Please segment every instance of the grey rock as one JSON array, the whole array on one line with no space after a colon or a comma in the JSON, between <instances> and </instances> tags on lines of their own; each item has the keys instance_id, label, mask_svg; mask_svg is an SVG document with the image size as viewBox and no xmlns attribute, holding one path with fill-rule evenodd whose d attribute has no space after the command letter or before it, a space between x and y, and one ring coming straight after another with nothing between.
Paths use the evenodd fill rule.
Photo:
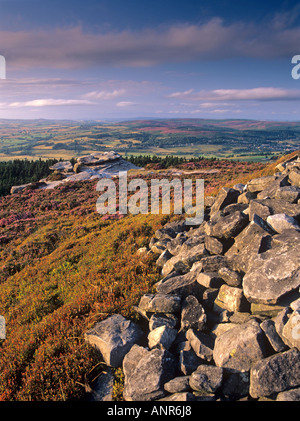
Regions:
<instances>
[{"instance_id":1,"label":"grey rock","mask_svg":"<svg viewBox=\"0 0 300 421\"><path fill-rule=\"evenodd\" d=\"M277 396L276 401L300 401L300 388L297 388L289 390L282 392L280 392Z\"/></svg>"},{"instance_id":2,"label":"grey rock","mask_svg":"<svg viewBox=\"0 0 300 421\"><path fill-rule=\"evenodd\" d=\"M186 392L190 390L189 381L189 376L178 376L180 377L175 377L175 378L166 383L165 382L164 388L167 392L171 393L175 393Z\"/></svg>"},{"instance_id":3,"label":"grey rock","mask_svg":"<svg viewBox=\"0 0 300 421\"><path fill-rule=\"evenodd\" d=\"M179 368L181 372L185 375L189 375L196 370L198 366L204 362L204 360L196 355L189 342L187 341L188 342L184 342L182 348L179 352Z\"/></svg>"},{"instance_id":4,"label":"grey rock","mask_svg":"<svg viewBox=\"0 0 300 421\"><path fill-rule=\"evenodd\" d=\"M257 194L257 199L274 198L275 198L277 190L281 187L289 185L288 184L288 176L286 175L279 175L281 176L276 176L276 180L271 183L262 191Z\"/></svg>"},{"instance_id":5,"label":"grey rock","mask_svg":"<svg viewBox=\"0 0 300 421\"><path fill-rule=\"evenodd\" d=\"M216 224L212 225L211 230L211 235L217 238L222 239L228 239L237 236L247 225L249 221L249 217L242 212L236 211L220 219Z\"/></svg>"},{"instance_id":6,"label":"grey rock","mask_svg":"<svg viewBox=\"0 0 300 421\"><path fill-rule=\"evenodd\" d=\"M203 364L198 367L196 371L191 374L189 382L190 386L193 390L201 392L214 393L220 388L222 383L223 377L223 368Z\"/></svg>"},{"instance_id":7,"label":"grey rock","mask_svg":"<svg viewBox=\"0 0 300 421\"><path fill-rule=\"evenodd\" d=\"M300 256L297 249L288 246L288 244L282 244L258 255L251 265L243 279L243 284L244 294L249 302L269 304L276 304L281 297L299 287L300 285Z\"/></svg>"},{"instance_id":8,"label":"grey rock","mask_svg":"<svg viewBox=\"0 0 300 421\"><path fill-rule=\"evenodd\" d=\"M222 267L228 267L229 261L228 263L228 259L224 256L217 255L213 256L203 257L199 263L198 269L203 271L204 272L218 272L218 270Z\"/></svg>"},{"instance_id":9,"label":"grey rock","mask_svg":"<svg viewBox=\"0 0 300 421\"><path fill-rule=\"evenodd\" d=\"M273 176L266 176L253 179L247 183L247 190L250 192L260 192L267 188L267 187L275 181L277 177L275 175Z\"/></svg>"},{"instance_id":10,"label":"grey rock","mask_svg":"<svg viewBox=\"0 0 300 421\"><path fill-rule=\"evenodd\" d=\"M49 167L49 169L55 171L67 172L72 172L73 170L73 166L70 161L59 161L58 163L54 164L54 165Z\"/></svg>"},{"instance_id":11,"label":"grey rock","mask_svg":"<svg viewBox=\"0 0 300 421\"><path fill-rule=\"evenodd\" d=\"M295 186L300 187L300 170L295 168L296 169L292 169L289 173L289 178L291 185Z\"/></svg>"},{"instance_id":12,"label":"grey rock","mask_svg":"<svg viewBox=\"0 0 300 421\"><path fill-rule=\"evenodd\" d=\"M216 197L214 196L205 196L204 201L205 208L206 207L211 207L214 203L216 201Z\"/></svg>"},{"instance_id":13,"label":"grey rock","mask_svg":"<svg viewBox=\"0 0 300 421\"><path fill-rule=\"evenodd\" d=\"M249 204L249 217L250 221L253 221L254 215L257 215L264 220L266 220L269 215L271 215L271 211L270 208L257 200L251 200Z\"/></svg>"},{"instance_id":14,"label":"grey rock","mask_svg":"<svg viewBox=\"0 0 300 421\"><path fill-rule=\"evenodd\" d=\"M249 303L245 299L243 292L241 288L232 287L225 284L220 287L218 295L215 301L215 304L224 309L234 312L247 311L249 308Z\"/></svg>"},{"instance_id":15,"label":"grey rock","mask_svg":"<svg viewBox=\"0 0 300 421\"><path fill-rule=\"evenodd\" d=\"M241 195L239 191L234 189L223 187L219 192L214 203L211 207L211 214L223 209L226 206L233 203L236 203L239 195Z\"/></svg>"},{"instance_id":16,"label":"grey rock","mask_svg":"<svg viewBox=\"0 0 300 421\"><path fill-rule=\"evenodd\" d=\"M149 320L149 329L152 330L162 326L166 326L170 328L175 328L176 324L177 326L178 321L177 317L172 314L167 314L153 313Z\"/></svg>"},{"instance_id":17,"label":"grey rock","mask_svg":"<svg viewBox=\"0 0 300 421\"><path fill-rule=\"evenodd\" d=\"M218 272L202 272L198 274L197 281L198 283L206 288L218 288L223 284L223 280L218 274Z\"/></svg>"},{"instance_id":18,"label":"grey rock","mask_svg":"<svg viewBox=\"0 0 300 421\"><path fill-rule=\"evenodd\" d=\"M241 286L242 282L242 275L239 273L228 268L224 267L223 267L219 269L218 273L221 278L225 281L227 285L234 287L238 287Z\"/></svg>"},{"instance_id":19,"label":"grey rock","mask_svg":"<svg viewBox=\"0 0 300 421\"><path fill-rule=\"evenodd\" d=\"M157 292L161 294L175 294L184 298L185 297L192 294L197 297L201 297L203 291L203 287L198 283L197 279L198 271L194 270L184 275L180 275L175 277L173 277L162 283L157 286Z\"/></svg>"},{"instance_id":20,"label":"grey rock","mask_svg":"<svg viewBox=\"0 0 300 421\"><path fill-rule=\"evenodd\" d=\"M292 314L290 314L286 324L284 324L282 331L282 336L285 343L291 348L296 347L299 351L300 349L300 308L299 310L295 310Z\"/></svg>"},{"instance_id":21,"label":"grey rock","mask_svg":"<svg viewBox=\"0 0 300 421\"><path fill-rule=\"evenodd\" d=\"M141 297L139 304L139 309L152 313L175 313L180 311L181 307L181 297L174 295L170 295L164 294L158 293L160 294L146 294Z\"/></svg>"},{"instance_id":22,"label":"grey rock","mask_svg":"<svg viewBox=\"0 0 300 421\"><path fill-rule=\"evenodd\" d=\"M218 323L212 326L211 330L210 335L215 338L219 336L229 330L239 325L235 323L227 322L229 323Z\"/></svg>"},{"instance_id":23,"label":"grey rock","mask_svg":"<svg viewBox=\"0 0 300 421\"><path fill-rule=\"evenodd\" d=\"M203 243L197 245L186 251L182 251L178 254L167 261L163 267L162 271L162 275L165 276L174 270L179 272L184 273L188 272L194 263L202 259L203 257L209 255Z\"/></svg>"},{"instance_id":24,"label":"grey rock","mask_svg":"<svg viewBox=\"0 0 300 421\"><path fill-rule=\"evenodd\" d=\"M222 386L222 394L227 398L231 400L237 400L247 396L249 394L250 380L250 375L249 371L241 372L237 370L225 369L223 385Z\"/></svg>"},{"instance_id":25,"label":"grey rock","mask_svg":"<svg viewBox=\"0 0 300 421\"><path fill-rule=\"evenodd\" d=\"M114 376L112 371L110 368L106 368L106 371L101 373L92 383L90 386L89 397L90 401L113 401L113 396Z\"/></svg>"},{"instance_id":26,"label":"grey rock","mask_svg":"<svg viewBox=\"0 0 300 421\"><path fill-rule=\"evenodd\" d=\"M282 340L284 339L283 334L283 329L286 323L288 322L289 318L289 317L292 312L291 308L287 307L286 307L280 311L273 319L275 326L276 331Z\"/></svg>"},{"instance_id":27,"label":"grey rock","mask_svg":"<svg viewBox=\"0 0 300 421\"><path fill-rule=\"evenodd\" d=\"M208 251L211 254L215 255L219 255L223 253L223 244L216 238L209 236L205 236L205 247Z\"/></svg>"},{"instance_id":28,"label":"grey rock","mask_svg":"<svg viewBox=\"0 0 300 421\"><path fill-rule=\"evenodd\" d=\"M297 220L299 220L300 214L300 205L298 204L294 204L283 200L269 199L259 200L257 199L256 201L261 204L268 207L271 215L283 213L287 214L289 216L293 217Z\"/></svg>"},{"instance_id":29,"label":"grey rock","mask_svg":"<svg viewBox=\"0 0 300 421\"><path fill-rule=\"evenodd\" d=\"M237 202L240 203L245 204L249 204L251 200L252 200L256 198L256 194L254 193L248 192L246 191L239 195Z\"/></svg>"},{"instance_id":30,"label":"grey rock","mask_svg":"<svg viewBox=\"0 0 300 421\"><path fill-rule=\"evenodd\" d=\"M183 392L179 393L175 393L171 395L161 399L158 400L161 401L177 401L181 402L190 401L194 401L195 399L194 395L192 393L188 392Z\"/></svg>"},{"instance_id":31,"label":"grey rock","mask_svg":"<svg viewBox=\"0 0 300 421\"><path fill-rule=\"evenodd\" d=\"M236 203L228 205L222 210L222 215L226 216L235 212L239 212L238 211L246 214L249 206L247 204L239 203Z\"/></svg>"},{"instance_id":32,"label":"grey rock","mask_svg":"<svg viewBox=\"0 0 300 421\"><path fill-rule=\"evenodd\" d=\"M297 203L297 202L300 197L300 190L298 187L294 186L284 186L286 187L281 187L277 190L275 195L275 199L279 200L283 200L292 203Z\"/></svg>"},{"instance_id":33,"label":"grey rock","mask_svg":"<svg viewBox=\"0 0 300 421\"><path fill-rule=\"evenodd\" d=\"M172 255L168 250L164 250L158 259L157 258L156 265L159 267L163 267L166 262L172 257ZM156 247L156 245L152 246L155 247Z\"/></svg>"},{"instance_id":34,"label":"grey rock","mask_svg":"<svg viewBox=\"0 0 300 421\"><path fill-rule=\"evenodd\" d=\"M239 183L237 185L236 183L233 187L233 189L237 190L241 193L243 193L245 190L247 186L245 185L247 184Z\"/></svg>"},{"instance_id":35,"label":"grey rock","mask_svg":"<svg viewBox=\"0 0 300 421\"><path fill-rule=\"evenodd\" d=\"M120 159L121 157L120 155L112 151L110 152L105 152L101 153L101 152L79 157L76 162L81 165L97 165L106 163Z\"/></svg>"},{"instance_id":36,"label":"grey rock","mask_svg":"<svg viewBox=\"0 0 300 421\"><path fill-rule=\"evenodd\" d=\"M261 329L263 330L271 345L275 352L281 352L286 350L287 348L286 344L283 341L277 332L275 327L275 323L272 319L268 319L263 321L260 325Z\"/></svg>"},{"instance_id":37,"label":"grey rock","mask_svg":"<svg viewBox=\"0 0 300 421\"><path fill-rule=\"evenodd\" d=\"M32 185L32 183L30 183L26 184L17 186L12 186L10 192L10 194L15 194L20 192L24 190L28 187Z\"/></svg>"},{"instance_id":38,"label":"grey rock","mask_svg":"<svg viewBox=\"0 0 300 421\"><path fill-rule=\"evenodd\" d=\"M253 363L260 360L266 356L264 341L264 334L260 327L258 322L254 320L250 320L249 322L238 326L225 332L216 338L213 354L214 361L217 366L231 368L243 372L248 371Z\"/></svg>"},{"instance_id":39,"label":"grey rock","mask_svg":"<svg viewBox=\"0 0 300 421\"><path fill-rule=\"evenodd\" d=\"M96 323L94 327L87 331L84 336L86 341L97 348L101 353L105 362L109 365L115 367L120 367L125 355L135 343L137 343L141 340L143 333L139 327L136 324L120 315L116 314L100 322Z\"/></svg>"},{"instance_id":40,"label":"grey rock","mask_svg":"<svg viewBox=\"0 0 300 421\"><path fill-rule=\"evenodd\" d=\"M218 294L218 289L216 288L206 288L204 292L203 293L201 302L206 310L210 310L213 308L214 302Z\"/></svg>"},{"instance_id":41,"label":"grey rock","mask_svg":"<svg viewBox=\"0 0 300 421\"><path fill-rule=\"evenodd\" d=\"M213 338L202 332L196 331L193 329L189 329L186 334L186 338L187 338L192 348L198 357L208 362L212 360L213 354L214 342Z\"/></svg>"},{"instance_id":42,"label":"grey rock","mask_svg":"<svg viewBox=\"0 0 300 421\"><path fill-rule=\"evenodd\" d=\"M250 395L254 398L265 396L269 396L277 392L282 392L289 389L297 387L300 385L300 355L298 350L294 348L285 352L273 355L255 363L250 370Z\"/></svg>"},{"instance_id":43,"label":"grey rock","mask_svg":"<svg viewBox=\"0 0 300 421\"><path fill-rule=\"evenodd\" d=\"M160 240L161 239L167 239L171 240L176 237L176 233L173 228L162 228L155 231L155 237Z\"/></svg>"},{"instance_id":44,"label":"grey rock","mask_svg":"<svg viewBox=\"0 0 300 421\"><path fill-rule=\"evenodd\" d=\"M168 242L167 247L168 250L173 256L178 254L180 251L183 244L187 239L187 237L182 235L182 236L174 238Z\"/></svg>"},{"instance_id":45,"label":"grey rock","mask_svg":"<svg viewBox=\"0 0 300 421\"><path fill-rule=\"evenodd\" d=\"M292 229L296 229L300 230L300 226L294 218L283 213L281 214L277 214L268 216L267 218L267 222L275 232L279 233L283 233L285 231L283 230Z\"/></svg>"},{"instance_id":46,"label":"grey rock","mask_svg":"<svg viewBox=\"0 0 300 421\"><path fill-rule=\"evenodd\" d=\"M156 349L148 350L135 344L123 360L123 368L125 379L123 396L126 401L150 401L162 398L166 395L164 388L164 384L172 379L175 374L176 363L173 355L166 350Z\"/></svg>"},{"instance_id":47,"label":"grey rock","mask_svg":"<svg viewBox=\"0 0 300 421\"><path fill-rule=\"evenodd\" d=\"M260 220L256 217L240 234L235 237L235 241L233 245L225 254L225 255L232 264L233 268L234 269L240 272L245 272L247 273L252 263L256 262L258 255L261 251L264 245L267 244L270 238L270 233L263 228Z\"/></svg>"},{"instance_id":48,"label":"grey rock","mask_svg":"<svg viewBox=\"0 0 300 421\"><path fill-rule=\"evenodd\" d=\"M185 298L182 305L181 320L181 330L187 330L191 328L198 330L202 330L207 320L207 317L204 309L195 296L190 295Z\"/></svg>"},{"instance_id":49,"label":"grey rock","mask_svg":"<svg viewBox=\"0 0 300 421\"><path fill-rule=\"evenodd\" d=\"M157 347L164 349L169 349L173 343L177 335L177 330L164 325L150 331L148 335L148 339L149 349Z\"/></svg>"}]
</instances>

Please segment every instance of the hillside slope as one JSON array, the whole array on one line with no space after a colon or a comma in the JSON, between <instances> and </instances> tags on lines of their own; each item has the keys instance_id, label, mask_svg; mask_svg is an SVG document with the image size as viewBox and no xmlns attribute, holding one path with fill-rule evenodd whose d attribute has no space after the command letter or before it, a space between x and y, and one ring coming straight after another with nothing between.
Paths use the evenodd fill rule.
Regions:
<instances>
[{"instance_id":1,"label":"hillside slope","mask_svg":"<svg viewBox=\"0 0 300 421\"><path fill-rule=\"evenodd\" d=\"M110 314L119 313L130 318L138 317L131 307L138 303L140 297L150 290L160 275L155 264L155 254L142 261L136 251L147 244L156 229L169 220L169 216L157 215L131 215L119 220L104 220L96 212L95 206L98 194L95 189L95 182L88 181L62 185L50 191L23 191L15 195L1 198L0 207L0 224L1 228L0 245L1 266L0 271L0 314L6 318L7 337L0 345L1 349L0 372L0 400L55 400L80 399L84 394L84 384L86 376L99 362L96 352L83 340L83 333L97 321L104 319ZM229 180L228 168L226 166L224 182ZM246 178L253 178L245 165ZM217 178L222 181L222 171Z\"/></svg>"}]
</instances>

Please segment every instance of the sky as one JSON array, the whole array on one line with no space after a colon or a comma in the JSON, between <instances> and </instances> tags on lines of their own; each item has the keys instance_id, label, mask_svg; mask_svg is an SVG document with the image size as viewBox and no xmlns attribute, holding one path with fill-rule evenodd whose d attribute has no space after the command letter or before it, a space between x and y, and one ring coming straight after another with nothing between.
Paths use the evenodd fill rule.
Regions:
<instances>
[{"instance_id":1,"label":"sky","mask_svg":"<svg viewBox=\"0 0 300 421\"><path fill-rule=\"evenodd\" d=\"M300 2L291 0L275 0L271 2L254 0L83 0L0 0L0 53L5 59L6 79L0 79L0 118L95 120L146 118L178 118L243 119L300 121L300 79L292 78L292 58L300 53ZM0 59L0 67L5 65Z\"/></svg>"}]
</instances>

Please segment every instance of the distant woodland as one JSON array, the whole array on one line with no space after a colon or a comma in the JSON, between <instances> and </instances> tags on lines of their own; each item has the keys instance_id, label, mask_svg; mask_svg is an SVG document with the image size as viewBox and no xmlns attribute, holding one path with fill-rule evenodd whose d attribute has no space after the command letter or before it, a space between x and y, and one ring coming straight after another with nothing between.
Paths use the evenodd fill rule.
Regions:
<instances>
[{"instance_id":1,"label":"distant woodland","mask_svg":"<svg viewBox=\"0 0 300 421\"><path fill-rule=\"evenodd\" d=\"M50 159L45 161L39 160L31 160L33 161L16 159L11 161L4 162L0 162L0 196L3 196L9 194L11 187L15 185L19 185L26 184L32 182L36 182L43 178L48 176L51 172L49 167L59 161L54 159Z\"/></svg>"}]
</instances>

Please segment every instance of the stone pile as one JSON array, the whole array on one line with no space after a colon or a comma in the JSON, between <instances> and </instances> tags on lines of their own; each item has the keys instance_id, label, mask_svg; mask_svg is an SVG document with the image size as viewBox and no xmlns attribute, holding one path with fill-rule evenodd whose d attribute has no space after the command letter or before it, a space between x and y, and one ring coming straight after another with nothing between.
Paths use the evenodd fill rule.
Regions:
<instances>
[{"instance_id":1,"label":"stone pile","mask_svg":"<svg viewBox=\"0 0 300 421\"><path fill-rule=\"evenodd\" d=\"M158 254L157 263L163 278L157 283L155 293L142 296L136 309L144 323L138 325L119 315L114 315L96 324L85 336L86 340L98 348L107 364L114 367L122 366L125 378L124 399L128 401L163 400L167 401L216 400L300 400L300 217L300 158L296 156L293 160L282 163L275 175L253 179L246 185L237 185L232 188L222 188L216 197L206 199L205 220L199 227L189 228L184 221L169 223L155 233L147 249L139 250L140 256L144 253Z\"/></svg>"}]
</instances>

